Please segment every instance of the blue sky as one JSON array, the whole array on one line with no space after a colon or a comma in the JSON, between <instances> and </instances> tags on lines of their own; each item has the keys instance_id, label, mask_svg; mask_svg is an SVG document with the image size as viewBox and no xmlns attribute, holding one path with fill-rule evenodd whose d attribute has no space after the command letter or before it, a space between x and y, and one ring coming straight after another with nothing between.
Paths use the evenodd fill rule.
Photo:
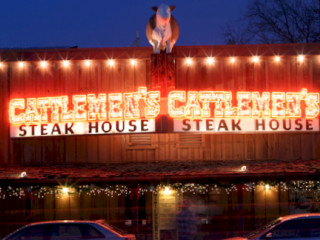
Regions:
<instances>
[{"instance_id":1,"label":"blue sky","mask_svg":"<svg viewBox=\"0 0 320 240\"><path fill-rule=\"evenodd\" d=\"M224 43L223 34L223 28L227 22L241 17L244 13L249 0L181 0L169 1L147 0L119 0L115 1L105 0L13 0L1 2L0 26L1 30L0 39L0 48L33 48L77 46L81 48L100 47L127 47L135 40L136 30L140 32L141 46L149 46L145 34L145 28L148 20L153 13L151 7L165 3L169 5L175 5L176 9L172 13L177 20L180 28L180 34L177 45L218 45Z\"/></svg>"}]
</instances>

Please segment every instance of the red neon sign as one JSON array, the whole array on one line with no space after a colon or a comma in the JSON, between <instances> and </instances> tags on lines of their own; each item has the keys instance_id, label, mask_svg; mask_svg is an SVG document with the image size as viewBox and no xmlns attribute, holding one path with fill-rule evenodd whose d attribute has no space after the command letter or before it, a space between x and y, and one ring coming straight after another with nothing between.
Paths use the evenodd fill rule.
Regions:
<instances>
[{"instance_id":1,"label":"red neon sign","mask_svg":"<svg viewBox=\"0 0 320 240\"><path fill-rule=\"evenodd\" d=\"M71 100L73 107L69 108L69 97L65 96L38 98L16 99L12 99L9 104L9 120L11 124L53 123L64 122L79 122L101 120L130 120L143 118L142 117L140 105L142 100L144 103L144 118L150 119L155 118L160 114L160 91L147 91L147 87L139 87L138 92L122 93L101 93L96 96L95 94L79 95L73 95ZM50 108L51 116L49 116L48 111Z\"/></svg>"},{"instance_id":2,"label":"red neon sign","mask_svg":"<svg viewBox=\"0 0 320 240\"><path fill-rule=\"evenodd\" d=\"M273 118L282 119L299 118L302 116L308 119L312 119L318 117L319 113L319 93L308 93L307 89L302 89L301 92L260 92L239 91L234 94L230 91L171 91L167 97L168 112L163 114L167 114L173 118L178 119L235 118L243 119L252 118ZM23 124L31 124L69 122L102 121L132 120L144 118L153 119L157 117L160 113L160 101L161 103L160 91L147 91L147 87L140 87L137 92L119 93L105 93L81 95L73 95L71 99L67 96L44 97L38 98L16 99L12 99L9 104L9 122L14 125Z\"/></svg>"},{"instance_id":3,"label":"red neon sign","mask_svg":"<svg viewBox=\"0 0 320 240\"><path fill-rule=\"evenodd\" d=\"M228 91L179 91L175 90L170 92L168 96L168 114L173 118L184 118L188 119L209 118L278 118L282 119L289 118L300 118L303 111L305 118L310 119L316 118L319 114L319 93L308 93L307 89L302 89L302 92L264 92L260 93L255 91L253 92L245 92L241 91L236 93L237 105L233 106L232 102L233 96L232 92ZM304 101L304 109L302 109L301 101Z\"/></svg>"}]
</instances>

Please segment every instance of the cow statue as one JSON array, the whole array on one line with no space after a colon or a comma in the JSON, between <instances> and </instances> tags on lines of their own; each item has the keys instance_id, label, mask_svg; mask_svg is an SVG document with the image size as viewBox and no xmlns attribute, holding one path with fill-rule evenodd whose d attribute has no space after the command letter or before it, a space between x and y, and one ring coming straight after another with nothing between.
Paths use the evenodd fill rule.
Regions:
<instances>
[{"instance_id":1,"label":"cow statue","mask_svg":"<svg viewBox=\"0 0 320 240\"><path fill-rule=\"evenodd\" d=\"M179 30L177 22L170 12L176 8L173 6L169 6L165 4L162 4L158 7L151 7L156 13L149 20L146 29L146 34L148 39L150 43L153 47L154 53L160 53L160 51L166 51L166 53L171 53L172 49L178 38L179 34Z\"/></svg>"}]
</instances>

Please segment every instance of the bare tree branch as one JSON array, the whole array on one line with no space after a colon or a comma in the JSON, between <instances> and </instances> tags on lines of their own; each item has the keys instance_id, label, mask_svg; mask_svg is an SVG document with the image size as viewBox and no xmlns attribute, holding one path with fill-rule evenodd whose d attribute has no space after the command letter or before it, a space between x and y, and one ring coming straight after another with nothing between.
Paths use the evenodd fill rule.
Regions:
<instances>
[{"instance_id":1,"label":"bare tree branch","mask_svg":"<svg viewBox=\"0 0 320 240\"><path fill-rule=\"evenodd\" d=\"M282 43L305 42L315 42L320 41L320 0L251 0L246 13L242 21L238 21L239 25L230 25L226 26L224 35L227 43L237 44L250 43ZM250 36L249 38L244 36Z\"/></svg>"}]
</instances>

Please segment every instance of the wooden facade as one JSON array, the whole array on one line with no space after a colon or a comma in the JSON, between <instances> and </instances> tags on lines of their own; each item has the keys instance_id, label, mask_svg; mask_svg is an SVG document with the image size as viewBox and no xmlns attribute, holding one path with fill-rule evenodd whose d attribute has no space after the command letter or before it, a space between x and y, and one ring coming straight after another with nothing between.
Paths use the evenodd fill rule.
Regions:
<instances>
[{"instance_id":1,"label":"wooden facade","mask_svg":"<svg viewBox=\"0 0 320 240\"><path fill-rule=\"evenodd\" d=\"M220 184L220 187L209 189L206 193L180 192L180 197L174 203L176 209L182 198L191 199L201 207L205 206L208 211L199 215L209 222L201 225L203 236L210 236L212 232L224 231L223 237L230 236L240 230L251 230L276 217L302 210L296 206L304 194L309 197L310 189L320 189L318 181L315 188L297 190L298 183L291 188L281 188L280 180L316 180L319 168L308 166L318 161L309 161L311 164L304 164L303 177L294 175L296 172L284 171L281 176L271 171L279 159L283 168L289 162L296 162L289 166L294 169L301 161L320 160L320 132L258 133L146 133L146 134L82 135L82 136L9 138L9 99L81 94L137 91L138 87L145 86L149 89L161 90L161 98L166 98L168 90L259 91L259 92L298 92L307 87L309 92L320 92L320 44L249 45L248 46L197 46L175 47L172 55L163 61L161 57L152 55L152 48L105 48L105 49L0 50L0 168L2 176L0 189L0 221L4 227L0 227L0 236L22 225L30 209L33 211L32 221L54 220L54 219L103 219L122 228L127 228L139 236L139 226L141 236L136 239L153 239L152 234L159 230L160 239L175 239L175 237L167 237L170 231L155 227L157 218L154 211L162 204L161 211L166 213L167 202L158 200L158 205L154 204L160 192L151 192L159 183L162 184L167 176L163 178L160 176L161 171L170 171L171 176L182 175L183 183L189 181L214 184ZM119 168L139 162L147 166L137 173L147 170L149 165L161 166L148 180L132 175L132 171L127 176L124 169L119 175L102 176L94 172L87 176L82 172L78 179L68 179L68 171L75 171L76 166L89 165L101 167L101 165L119 164ZM118 180L137 194L120 193L111 197L100 192L87 195L83 192L68 193L68 198L58 197L55 195L58 188L51 184L75 182L88 184L87 188L102 189L104 184L116 185ZM20 171L27 165L32 171L43 171L42 166L55 165L55 169L60 168L59 174L54 175L54 171L41 178L35 174L29 178L6 175L7 165ZM211 168L208 170L208 165L215 166L217 162L229 163L236 160L241 165L249 160L248 168L251 169L244 174L239 171L224 169L222 164L219 170ZM45 195L35 186L31 192L35 198L26 203L26 195L13 195L10 191L21 192L21 188L25 191L29 184L52 185ZM136 193L144 183L145 196L141 197ZM199 160L199 170L195 172L182 170L185 167L192 170ZM64 68L61 60L70 59L70 67ZM154 61L167 67L154 70ZM265 183L271 179L276 181L268 190ZM252 56L260 56L260 61L257 64L252 61ZM207 64L207 56L215 57L212 64ZM41 68L40 61L47 60L47 68ZM114 66L109 66L107 60L111 58L115 60ZM261 163L259 171L252 170L254 165ZM85 66L85 59L91 59L91 66ZM129 219L135 222L129 227L125 223ZM298 61L298 55L303 54L304 62ZM193 61L190 65L185 63L188 56ZM173 184L178 178L169 180L165 184ZM273 61L278 54L281 58L280 62ZM130 60L135 59L136 65L132 66ZM231 64L230 57L235 57L235 62ZM19 61L23 61L24 66L20 68ZM94 185L100 181L102 188ZM144 211L143 214L138 213L137 208ZM170 82L163 82L169 76ZM317 198L319 190L312 197ZM245 225L238 225L240 219ZM169 168L169 165L181 167ZM159 116L165 119L169 116ZM214 174L222 176L215 178Z\"/></svg>"},{"instance_id":2,"label":"wooden facade","mask_svg":"<svg viewBox=\"0 0 320 240\"><path fill-rule=\"evenodd\" d=\"M0 70L1 111L0 138L1 149L0 154L0 164L94 163L108 164L113 163L155 161L183 161L206 160L210 161L229 160L265 160L272 159L303 160L318 159L320 155L319 133L228 134L181 134L173 133L118 135L77 136L13 139L9 138L8 105L10 99L19 98L69 95L76 94L122 92L136 91L141 85L152 89L151 54L151 48L117 48L115 49L85 49L0 51L0 56L4 63ZM309 92L320 92L320 44L288 44L280 45L178 47L174 50L175 61L175 90L204 90L253 91L299 91L303 88L307 88ZM42 70L39 64L40 59L48 59L48 67ZM69 59L71 65L67 70L61 64L62 59ZM206 64L206 56L215 56L215 62L211 65ZM260 55L260 63L254 63L250 60L253 55ZM105 61L109 58L115 59L115 66L109 67ZM84 66L84 59L91 59L92 63L89 68ZM302 63L297 60L297 54L303 54L305 59ZM186 56L192 58L192 64L187 66L185 60ZM274 55L282 56L279 63L274 61ZM129 65L132 58L137 61L135 66ZM230 56L237 58L235 63L230 63ZM24 67L20 68L17 61L24 61Z\"/></svg>"}]
</instances>

